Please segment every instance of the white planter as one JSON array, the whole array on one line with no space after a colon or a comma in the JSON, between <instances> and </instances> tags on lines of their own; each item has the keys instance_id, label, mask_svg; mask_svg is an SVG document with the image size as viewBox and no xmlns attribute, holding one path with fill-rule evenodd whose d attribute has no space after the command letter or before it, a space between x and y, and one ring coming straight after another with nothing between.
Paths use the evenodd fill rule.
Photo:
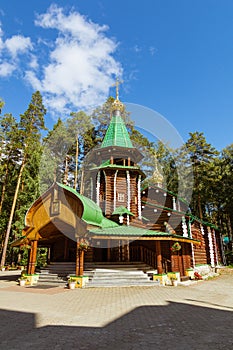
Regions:
<instances>
[{"instance_id":1,"label":"white planter","mask_svg":"<svg viewBox=\"0 0 233 350\"><path fill-rule=\"evenodd\" d=\"M24 279L20 279L19 282L20 287L21 286L25 286L26 284L26 280Z\"/></svg>"},{"instance_id":2,"label":"white planter","mask_svg":"<svg viewBox=\"0 0 233 350\"><path fill-rule=\"evenodd\" d=\"M176 280L172 280L172 285L176 287L178 285L178 281Z\"/></svg>"},{"instance_id":3,"label":"white planter","mask_svg":"<svg viewBox=\"0 0 233 350\"><path fill-rule=\"evenodd\" d=\"M77 282L71 282L68 284L69 288L70 289L75 289L76 283Z\"/></svg>"}]
</instances>

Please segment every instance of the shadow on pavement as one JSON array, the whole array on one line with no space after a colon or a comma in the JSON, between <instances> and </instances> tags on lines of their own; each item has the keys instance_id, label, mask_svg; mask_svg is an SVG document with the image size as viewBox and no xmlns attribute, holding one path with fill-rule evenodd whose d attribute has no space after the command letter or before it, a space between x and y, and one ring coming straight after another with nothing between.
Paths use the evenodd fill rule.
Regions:
<instances>
[{"instance_id":1,"label":"shadow on pavement","mask_svg":"<svg viewBox=\"0 0 233 350\"><path fill-rule=\"evenodd\" d=\"M172 349L187 350L193 349L197 350L212 350L225 349L229 350L233 348L232 327L232 312L197 306L181 303L170 302L166 306L143 306L139 307L101 328L100 327L48 326L36 328L36 315L28 313L3 310L0 311L0 327L1 331L0 348L6 350L37 349L41 350L48 349L61 350L68 349L108 350L153 349L161 349L168 350Z\"/></svg>"},{"instance_id":2,"label":"shadow on pavement","mask_svg":"<svg viewBox=\"0 0 233 350\"><path fill-rule=\"evenodd\" d=\"M14 272L16 273L1 275L0 277L0 281L7 281L5 282L9 281L10 282L18 280L20 276L20 272Z\"/></svg>"}]
</instances>

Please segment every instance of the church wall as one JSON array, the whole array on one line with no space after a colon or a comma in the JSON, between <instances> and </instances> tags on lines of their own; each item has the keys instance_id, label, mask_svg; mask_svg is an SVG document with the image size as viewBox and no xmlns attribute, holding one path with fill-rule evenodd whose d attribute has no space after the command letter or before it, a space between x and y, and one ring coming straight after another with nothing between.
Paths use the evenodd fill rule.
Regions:
<instances>
[{"instance_id":1,"label":"church wall","mask_svg":"<svg viewBox=\"0 0 233 350\"><path fill-rule=\"evenodd\" d=\"M206 230L204 230L205 234L203 235L201 231L200 224L201 223L195 222L194 222L191 227L192 234L192 238L200 241L202 243L199 245L194 245L194 253L195 265L202 264L206 264L208 263L207 254L207 245L206 238L207 234Z\"/></svg>"},{"instance_id":2,"label":"church wall","mask_svg":"<svg viewBox=\"0 0 233 350\"><path fill-rule=\"evenodd\" d=\"M116 207L123 206L127 208L127 184L126 173L127 172L119 170L121 171L118 171L116 183ZM118 196L122 194L124 198L124 200L118 200L121 198Z\"/></svg>"},{"instance_id":3,"label":"church wall","mask_svg":"<svg viewBox=\"0 0 233 350\"><path fill-rule=\"evenodd\" d=\"M114 179L112 174L113 174L111 170L106 169L105 171L106 177L105 179L106 183L105 194L106 205L105 207L106 209L105 214L109 216L113 212L114 208Z\"/></svg>"},{"instance_id":4,"label":"church wall","mask_svg":"<svg viewBox=\"0 0 233 350\"><path fill-rule=\"evenodd\" d=\"M131 199L130 206L130 210L137 218L138 214L138 203L137 186L137 174L134 174L130 173L131 182L130 187Z\"/></svg>"}]
</instances>

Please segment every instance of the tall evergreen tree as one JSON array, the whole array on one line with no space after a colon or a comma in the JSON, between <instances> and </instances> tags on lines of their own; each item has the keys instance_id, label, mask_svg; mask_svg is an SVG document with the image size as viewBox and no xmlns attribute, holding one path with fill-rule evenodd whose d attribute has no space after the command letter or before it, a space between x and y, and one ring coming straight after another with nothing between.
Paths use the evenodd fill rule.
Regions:
<instances>
[{"instance_id":1,"label":"tall evergreen tree","mask_svg":"<svg viewBox=\"0 0 233 350\"><path fill-rule=\"evenodd\" d=\"M40 149L41 131L45 130L44 117L46 110L43 105L41 95L39 91L38 91L33 94L30 103L25 113L20 116L19 128L21 144L21 157L17 180L12 204L6 231L5 236L2 253L1 262L1 266L5 265L7 248L11 230L14 215L21 184L24 172L26 167L32 159L32 155Z\"/></svg>"},{"instance_id":2,"label":"tall evergreen tree","mask_svg":"<svg viewBox=\"0 0 233 350\"><path fill-rule=\"evenodd\" d=\"M71 113L71 117L67 121L67 126L69 134L73 135L75 142L71 150L70 154L72 158L72 162L74 171L74 175L73 188L77 189L80 164L88 151L93 147L93 140L92 135L94 127L89 116L83 111L78 111L80 112L75 112ZM83 193L83 188L80 182L79 188L81 193Z\"/></svg>"},{"instance_id":3,"label":"tall evergreen tree","mask_svg":"<svg viewBox=\"0 0 233 350\"><path fill-rule=\"evenodd\" d=\"M207 215L206 210L206 206L208 202L208 191L205 190L211 186L212 180L213 182L215 176L212 170L212 163L218 154L215 148L210 145L206 140L204 134L201 132L196 132L190 133L190 137L185 144L183 150L183 159L186 159L192 165L194 181L193 186L193 193L192 197L191 206L195 215L199 216L201 219Z\"/></svg>"},{"instance_id":4,"label":"tall evergreen tree","mask_svg":"<svg viewBox=\"0 0 233 350\"><path fill-rule=\"evenodd\" d=\"M0 117L0 149L1 155L0 170L1 188L0 209L0 213L1 213L6 191L7 184L9 183L9 177L11 176L15 166L19 160L20 156L19 143L19 137L18 124L15 119L11 114L7 114Z\"/></svg>"}]
</instances>

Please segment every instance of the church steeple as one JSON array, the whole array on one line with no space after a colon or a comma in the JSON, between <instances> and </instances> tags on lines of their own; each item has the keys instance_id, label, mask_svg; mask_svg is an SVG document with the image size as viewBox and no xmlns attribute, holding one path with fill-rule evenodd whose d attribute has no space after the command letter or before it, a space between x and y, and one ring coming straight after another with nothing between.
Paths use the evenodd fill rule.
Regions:
<instances>
[{"instance_id":1,"label":"church steeple","mask_svg":"<svg viewBox=\"0 0 233 350\"><path fill-rule=\"evenodd\" d=\"M119 85L121 82L117 79L116 83L113 85L116 86L116 98L112 104L111 109L112 117L108 128L100 148L110 147L111 146L115 146L129 148L133 148L132 142L131 141L125 124L120 114L124 111L124 107L123 103L119 100Z\"/></svg>"},{"instance_id":2,"label":"church steeple","mask_svg":"<svg viewBox=\"0 0 233 350\"><path fill-rule=\"evenodd\" d=\"M127 225L132 220L131 216L141 219L141 181L146 177L137 164L143 157L139 150L133 146L127 129L122 116L125 108L123 104L119 99L119 86L120 82L117 80L115 85L116 87L116 97L111 107L111 120L102 143L100 147L95 149L94 153L96 166L91 169L92 173L92 184L91 186L93 195L92 198L101 208L106 216L109 217L116 215L116 209L123 206L125 214L127 218ZM94 184L96 189L94 192Z\"/></svg>"}]
</instances>

